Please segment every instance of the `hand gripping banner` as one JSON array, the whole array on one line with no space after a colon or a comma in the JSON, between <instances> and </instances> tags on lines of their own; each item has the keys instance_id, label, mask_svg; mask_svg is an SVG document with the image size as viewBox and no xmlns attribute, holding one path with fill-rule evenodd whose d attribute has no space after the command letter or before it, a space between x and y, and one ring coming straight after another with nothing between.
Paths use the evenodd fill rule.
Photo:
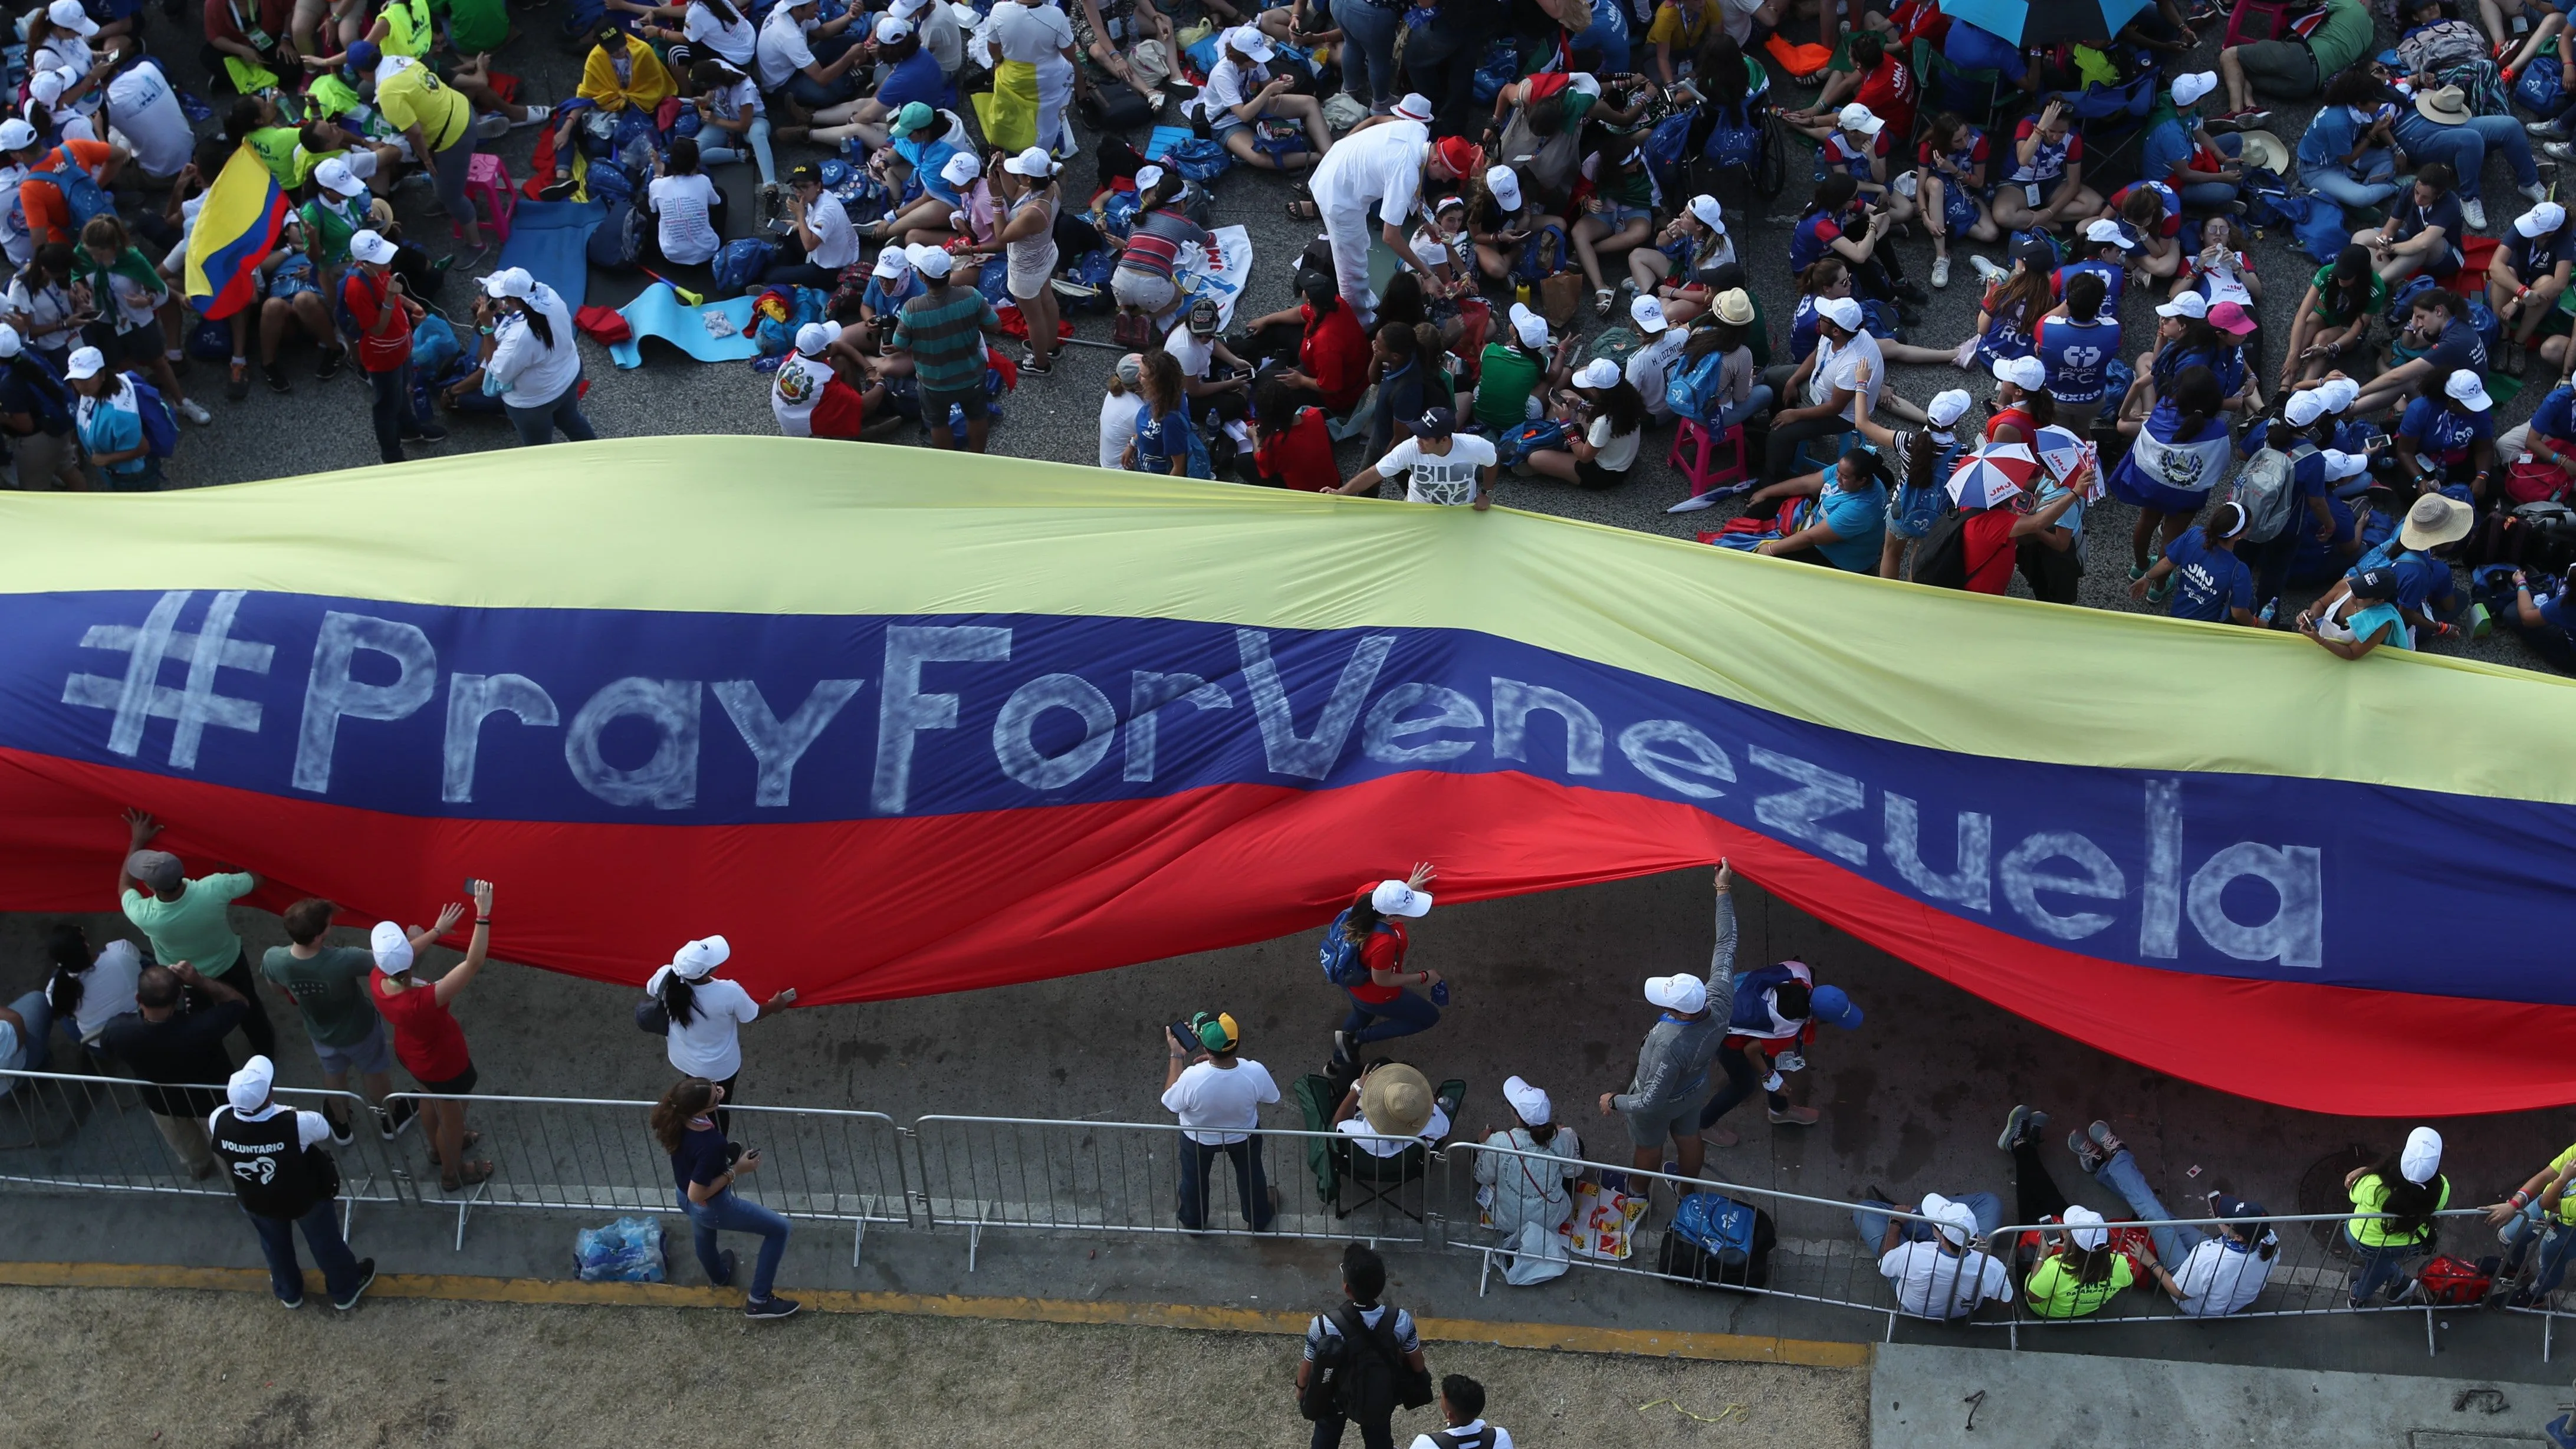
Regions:
<instances>
[{"instance_id":1,"label":"hand gripping banner","mask_svg":"<svg viewBox=\"0 0 2576 1449\"><path fill-rule=\"evenodd\" d=\"M2386 650L2348 664L2292 635L1925 590L1548 517L1337 499L1003 459L775 438L689 437L500 452L255 485L138 497L0 494L0 908L106 909L129 804L158 813L193 866L228 860L367 916L417 917L467 874L500 880L510 902L502 955L603 980L639 982L683 940L721 931L755 997L792 983L812 1002L861 1001L1039 979L1318 928L1362 879L1437 860L1445 897L1500 896L1672 869L1725 856L1791 904L2019 1014L2140 1063L2232 1092L2323 1111L2431 1115L2576 1102L2576 696L2565 679Z\"/></svg>"}]
</instances>

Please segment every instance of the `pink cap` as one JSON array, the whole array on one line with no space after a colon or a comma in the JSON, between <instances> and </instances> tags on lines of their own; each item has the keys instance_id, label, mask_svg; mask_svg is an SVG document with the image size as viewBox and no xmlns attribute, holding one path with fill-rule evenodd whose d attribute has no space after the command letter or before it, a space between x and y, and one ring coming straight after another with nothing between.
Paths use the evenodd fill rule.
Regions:
<instances>
[{"instance_id":1,"label":"pink cap","mask_svg":"<svg viewBox=\"0 0 2576 1449\"><path fill-rule=\"evenodd\" d=\"M2257 324L2238 303L2230 301L2219 303L2208 310L2207 319L2212 326L2231 335L2241 337L2257 331Z\"/></svg>"}]
</instances>

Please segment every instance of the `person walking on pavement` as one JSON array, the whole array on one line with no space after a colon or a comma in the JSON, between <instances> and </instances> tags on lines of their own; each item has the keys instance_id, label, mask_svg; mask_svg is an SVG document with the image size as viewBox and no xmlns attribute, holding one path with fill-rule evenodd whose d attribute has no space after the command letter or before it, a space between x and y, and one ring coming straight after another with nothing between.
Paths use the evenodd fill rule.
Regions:
<instances>
[{"instance_id":1,"label":"person walking on pavement","mask_svg":"<svg viewBox=\"0 0 2576 1449\"><path fill-rule=\"evenodd\" d=\"M217 1100L200 1085L228 1078L235 1068L223 1044L225 1036L242 1021L248 1005L228 984L203 976L187 961L146 967L139 973L136 986L137 1013L111 1021L101 1035L101 1046L147 1084L140 1093L165 1141L195 1179L203 1180L216 1169L204 1125ZM192 992L206 999L188 1011Z\"/></svg>"},{"instance_id":2,"label":"person walking on pavement","mask_svg":"<svg viewBox=\"0 0 2576 1449\"><path fill-rule=\"evenodd\" d=\"M1296 1381L1300 1411L1313 1425L1309 1449L1338 1449L1348 1424L1357 1423L1364 1449L1393 1449L1391 1418L1399 1407L1421 1407L1433 1400L1418 1330L1409 1312L1381 1303L1386 1280L1385 1263L1371 1247L1355 1241L1346 1247L1341 1268L1345 1301L1310 1319Z\"/></svg>"},{"instance_id":3,"label":"person walking on pavement","mask_svg":"<svg viewBox=\"0 0 2576 1449\"><path fill-rule=\"evenodd\" d=\"M665 1091L651 1113L651 1128L658 1142L670 1156L678 1206L691 1223L696 1254L711 1283L726 1287L734 1281L739 1260L733 1250L717 1251L719 1230L755 1232L763 1240L744 1308L746 1318L784 1318L797 1312L801 1304L773 1293L775 1277L791 1231L789 1220L771 1209L741 1198L732 1190L740 1178L757 1170L763 1159L759 1149L745 1150L728 1141L714 1114L727 1095L722 1086L699 1076L686 1076Z\"/></svg>"},{"instance_id":4,"label":"person walking on pavement","mask_svg":"<svg viewBox=\"0 0 2576 1449\"><path fill-rule=\"evenodd\" d=\"M1186 1230L1203 1230L1207 1225L1209 1173L1220 1155L1232 1160L1244 1219L1255 1232L1269 1229L1277 1212L1278 1191L1265 1182L1258 1114L1260 1106L1279 1101L1279 1089L1263 1064L1239 1057L1239 1027L1231 1014L1201 1012L1186 1022L1175 1023L1161 1036L1169 1058L1161 1105L1177 1114L1185 1144L1179 1158L1177 1220Z\"/></svg>"},{"instance_id":5,"label":"person walking on pavement","mask_svg":"<svg viewBox=\"0 0 2576 1449\"><path fill-rule=\"evenodd\" d=\"M128 853L119 874L118 891L124 914L145 935L156 959L165 963L187 962L206 978L225 982L246 1006L240 1024L254 1052L273 1056L276 1032L257 997L255 982L227 914L230 902L257 889L262 882L256 873L222 871L192 880L186 879L180 857L147 847L164 829L147 811L129 810L125 817L130 829Z\"/></svg>"},{"instance_id":6,"label":"person walking on pavement","mask_svg":"<svg viewBox=\"0 0 2576 1449\"><path fill-rule=\"evenodd\" d=\"M1729 1080L1703 1110L1699 1125L1712 1146L1731 1147L1739 1140L1734 1131L1716 1127L1719 1119L1752 1094L1757 1085L1766 1093L1773 1125L1814 1125L1822 1114L1814 1107L1791 1104L1783 1092L1786 1073L1804 1069L1803 1047L1813 1040L1817 1024L1829 1022L1850 1031L1862 1025L1863 1013L1839 987L1814 985L1811 968L1794 958L1747 974L1737 981L1729 1033L1716 1059Z\"/></svg>"},{"instance_id":7,"label":"person walking on pavement","mask_svg":"<svg viewBox=\"0 0 2576 1449\"><path fill-rule=\"evenodd\" d=\"M1482 1420L1487 1395L1481 1383L1465 1375L1452 1373L1441 1378L1439 1404L1445 1427L1441 1432L1418 1434L1407 1449L1512 1449L1513 1441L1509 1432Z\"/></svg>"},{"instance_id":8,"label":"person walking on pavement","mask_svg":"<svg viewBox=\"0 0 2576 1449\"><path fill-rule=\"evenodd\" d=\"M1708 1087L1708 1068L1726 1034L1734 993L1733 964L1738 939L1730 867L1723 859L1714 874L1715 943L1705 980L1683 973L1647 979L1644 997L1663 1012L1641 1044L1634 1073L1626 1092L1600 1094L1601 1114L1622 1113L1629 1129L1633 1167L1650 1173L1665 1165L1665 1143L1672 1143L1674 1168L1680 1176L1697 1177L1705 1159L1698 1119Z\"/></svg>"},{"instance_id":9,"label":"person walking on pavement","mask_svg":"<svg viewBox=\"0 0 2576 1449\"><path fill-rule=\"evenodd\" d=\"M1402 920L1422 918L1432 907L1433 897L1422 888L1436 879L1436 870L1427 862L1418 864L1407 881L1384 880L1364 891L1327 927L1319 952L1324 972L1350 999L1352 1010L1334 1036L1334 1061L1347 1065L1356 1062L1359 1047L1424 1031L1436 1024L1448 996L1443 978L1435 970L1410 971L1404 966L1410 940ZM1407 983L1426 985L1430 992L1429 1000L1403 990Z\"/></svg>"},{"instance_id":10,"label":"person walking on pavement","mask_svg":"<svg viewBox=\"0 0 2576 1449\"><path fill-rule=\"evenodd\" d=\"M388 1029L372 1003L368 985L376 962L368 949L323 945L338 907L321 898L307 898L291 904L280 916L291 944L266 950L259 973L288 994L301 1014L330 1092L345 1092L354 1071L373 1110L382 1139L393 1141L417 1113L412 1099L404 1098L387 1107L394 1059ZM352 1123L332 1120L334 1141L350 1141Z\"/></svg>"},{"instance_id":11,"label":"person walking on pavement","mask_svg":"<svg viewBox=\"0 0 2576 1449\"><path fill-rule=\"evenodd\" d=\"M355 1258L343 1238L334 1203L340 1188L340 1172L323 1145L334 1131L321 1113L291 1110L272 1102L274 1066L263 1054L228 1077L227 1102L210 1113L206 1124L215 1155L226 1169L239 1204L256 1229L278 1301L291 1310L303 1307L306 1280L293 1243L299 1229L321 1270L332 1307L343 1312L354 1309L375 1277L375 1260Z\"/></svg>"}]
</instances>

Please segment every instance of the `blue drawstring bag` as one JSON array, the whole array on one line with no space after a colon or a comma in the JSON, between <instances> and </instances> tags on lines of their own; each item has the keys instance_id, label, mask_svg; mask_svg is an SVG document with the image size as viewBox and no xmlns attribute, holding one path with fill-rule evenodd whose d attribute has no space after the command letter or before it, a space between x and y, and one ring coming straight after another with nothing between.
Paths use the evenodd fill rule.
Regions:
<instances>
[{"instance_id":1,"label":"blue drawstring bag","mask_svg":"<svg viewBox=\"0 0 2576 1449\"><path fill-rule=\"evenodd\" d=\"M1233 158L1222 144L1212 139L1192 138L1172 148L1168 158L1184 179L1195 182L1207 181L1221 174L1231 166Z\"/></svg>"},{"instance_id":2,"label":"blue drawstring bag","mask_svg":"<svg viewBox=\"0 0 2576 1449\"><path fill-rule=\"evenodd\" d=\"M1550 419L1541 419L1507 431L1497 443L1498 461L1502 466L1519 466L1532 452L1561 448L1569 431L1564 423Z\"/></svg>"},{"instance_id":3,"label":"blue drawstring bag","mask_svg":"<svg viewBox=\"0 0 2576 1449\"><path fill-rule=\"evenodd\" d=\"M2555 55L2545 54L2532 58L2515 84L2513 98L2518 104L2544 117L2553 117L2564 105L2564 84L2559 62Z\"/></svg>"},{"instance_id":4,"label":"blue drawstring bag","mask_svg":"<svg viewBox=\"0 0 2576 1449\"><path fill-rule=\"evenodd\" d=\"M1496 40L1477 70L1473 83L1474 100L1477 105L1490 107L1501 90L1518 79L1520 68L1517 46L1511 39Z\"/></svg>"},{"instance_id":5,"label":"blue drawstring bag","mask_svg":"<svg viewBox=\"0 0 2576 1449\"><path fill-rule=\"evenodd\" d=\"M666 1251L663 1230L656 1218L629 1215L600 1228L581 1230L576 1239L577 1277L584 1282L614 1281L659 1283L666 1280Z\"/></svg>"},{"instance_id":6,"label":"blue drawstring bag","mask_svg":"<svg viewBox=\"0 0 2576 1449\"><path fill-rule=\"evenodd\" d=\"M411 364L416 375L423 377L440 377L462 354L461 344L451 326L443 316L433 312L425 314L413 329Z\"/></svg>"}]
</instances>

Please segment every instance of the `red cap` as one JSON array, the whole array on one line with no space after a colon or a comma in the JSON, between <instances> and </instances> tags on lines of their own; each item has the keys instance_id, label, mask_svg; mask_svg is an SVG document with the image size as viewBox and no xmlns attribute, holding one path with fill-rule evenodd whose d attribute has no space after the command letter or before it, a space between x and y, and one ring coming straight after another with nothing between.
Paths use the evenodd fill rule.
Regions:
<instances>
[{"instance_id":1,"label":"red cap","mask_svg":"<svg viewBox=\"0 0 2576 1449\"><path fill-rule=\"evenodd\" d=\"M1449 136L1435 143L1433 150L1454 175L1461 178L1480 176L1484 169L1484 154L1482 148L1459 136Z\"/></svg>"}]
</instances>

